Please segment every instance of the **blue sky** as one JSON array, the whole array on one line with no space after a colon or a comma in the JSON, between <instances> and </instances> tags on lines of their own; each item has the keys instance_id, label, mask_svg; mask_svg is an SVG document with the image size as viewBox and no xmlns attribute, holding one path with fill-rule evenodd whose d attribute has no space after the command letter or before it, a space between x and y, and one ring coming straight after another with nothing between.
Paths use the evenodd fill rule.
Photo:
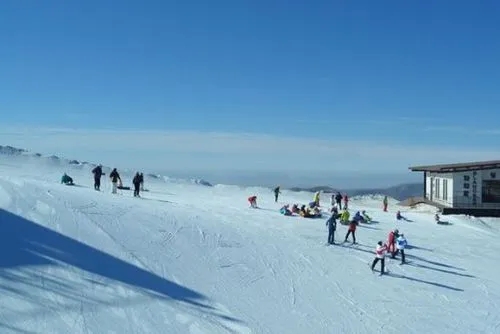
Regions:
<instances>
[{"instance_id":1,"label":"blue sky","mask_svg":"<svg viewBox=\"0 0 500 334\"><path fill-rule=\"evenodd\" d=\"M0 139L4 145L21 145L27 149L130 167L177 173L212 175L270 174L264 182L272 182L280 172L294 183L301 183L307 175L316 175L311 181L357 186L392 183L411 178L406 167L414 164L499 158L500 127L496 123L500 108L500 65L500 3L495 1L469 2L443 1L166 1L4 1L0 2L0 113L2 117Z\"/></svg>"}]
</instances>

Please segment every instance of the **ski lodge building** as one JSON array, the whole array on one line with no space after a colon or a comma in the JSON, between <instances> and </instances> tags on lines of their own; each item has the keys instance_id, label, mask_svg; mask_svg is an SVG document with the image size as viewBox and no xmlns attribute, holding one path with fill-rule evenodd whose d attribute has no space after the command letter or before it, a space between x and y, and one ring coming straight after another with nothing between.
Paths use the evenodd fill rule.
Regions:
<instances>
[{"instance_id":1,"label":"ski lodge building","mask_svg":"<svg viewBox=\"0 0 500 334\"><path fill-rule=\"evenodd\" d=\"M412 172L423 172L424 178L423 191L424 201L441 209L443 214L467 214L475 216L490 216L500 217L500 160L489 161L421 166L408 167Z\"/></svg>"}]
</instances>

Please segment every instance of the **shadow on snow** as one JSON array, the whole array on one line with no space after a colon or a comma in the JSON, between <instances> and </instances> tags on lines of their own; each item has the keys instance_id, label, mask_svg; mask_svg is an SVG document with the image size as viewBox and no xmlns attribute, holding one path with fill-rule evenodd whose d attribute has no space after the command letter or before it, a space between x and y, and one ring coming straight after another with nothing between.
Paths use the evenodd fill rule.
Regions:
<instances>
[{"instance_id":1,"label":"shadow on snow","mask_svg":"<svg viewBox=\"0 0 500 334\"><path fill-rule=\"evenodd\" d=\"M54 304L54 300L46 293L53 293L74 302L74 309L79 308L81 303L90 303L96 305L125 305L127 297L116 293L110 295L110 288L113 284L120 283L142 294L135 294L135 299L145 301L151 297L160 299L177 301L198 309L213 317L236 322L242 322L236 319L219 314L214 308L206 304L209 300L203 295L111 255L7 211L0 209L0 287L2 297L13 296L38 308L38 312L31 306L23 316L37 316L41 313L50 311L56 308L68 311L73 306L66 304ZM58 270L69 266L85 271L74 276L57 275ZM8 325L0 322L0 327L7 329L24 312L11 308L12 317ZM83 290L98 289L100 285L102 290L94 294L87 295Z\"/></svg>"},{"instance_id":2,"label":"shadow on snow","mask_svg":"<svg viewBox=\"0 0 500 334\"><path fill-rule=\"evenodd\" d=\"M459 292L463 292L464 290L460 288L458 288L440 283L424 280L411 277L404 275L397 274L390 272L392 273L386 273L385 276L391 277L404 279L412 281L426 284L431 285L438 287L444 288L455 291Z\"/></svg>"}]
</instances>

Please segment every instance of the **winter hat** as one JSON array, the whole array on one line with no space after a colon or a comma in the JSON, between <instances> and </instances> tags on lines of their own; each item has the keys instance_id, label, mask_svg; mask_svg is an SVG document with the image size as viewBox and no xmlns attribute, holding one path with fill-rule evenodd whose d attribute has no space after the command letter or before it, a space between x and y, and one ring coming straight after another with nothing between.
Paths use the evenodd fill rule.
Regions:
<instances>
[{"instance_id":1,"label":"winter hat","mask_svg":"<svg viewBox=\"0 0 500 334\"><path fill-rule=\"evenodd\" d=\"M381 242L380 240L377 244L380 246L384 245L383 244L382 240Z\"/></svg>"}]
</instances>

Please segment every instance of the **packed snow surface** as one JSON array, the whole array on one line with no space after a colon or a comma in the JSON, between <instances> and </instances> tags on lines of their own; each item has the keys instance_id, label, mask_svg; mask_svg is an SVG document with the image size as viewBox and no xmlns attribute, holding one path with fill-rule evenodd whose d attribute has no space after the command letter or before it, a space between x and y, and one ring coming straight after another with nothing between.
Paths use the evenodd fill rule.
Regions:
<instances>
[{"instance_id":1,"label":"packed snow surface","mask_svg":"<svg viewBox=\"0 0 500 334\"><path fill-rule=\"evenodd\" d=\"M381 212L381 197L368 196L352 199L349 211L364 210L375 220L371 225L361 224L356 232L359 245L327 245L326 218L312 219L280 216L279 209L284 203L306 204L312 200L312 194L283 191L277 204L270 189L221 186L208 187L191 182L171 182L158 178L147 178L143 198L133 198L131 190L112 195L108 175L104 176L101 192L94 191L90 165L69 164L63 161L38 157L0 156L0 289L0 333L7 333L389 333L500 333L500 312L499 221L495 219L478 219L461 216L444 216L449 225L436 225L432 210L412 210L390 205L389 212ZM411 246L407 251L408 264L399 266L399 259L387 259L388 275L380 276L369 269L377 241L387 239L388 232L396 227L405 234ZM64 186L58 182L65 171L76 180L77 186ZM259 209L249 209L246 198L253 194L257 194ZM348 228L339 224L335 240L341 243ZM398 209L411 221L396 222L395 214ZM131 175L122 175L125 185L130 185ZM329 207L329 199L323 196L321 205Z\"/></svg>"}]
</instances>

